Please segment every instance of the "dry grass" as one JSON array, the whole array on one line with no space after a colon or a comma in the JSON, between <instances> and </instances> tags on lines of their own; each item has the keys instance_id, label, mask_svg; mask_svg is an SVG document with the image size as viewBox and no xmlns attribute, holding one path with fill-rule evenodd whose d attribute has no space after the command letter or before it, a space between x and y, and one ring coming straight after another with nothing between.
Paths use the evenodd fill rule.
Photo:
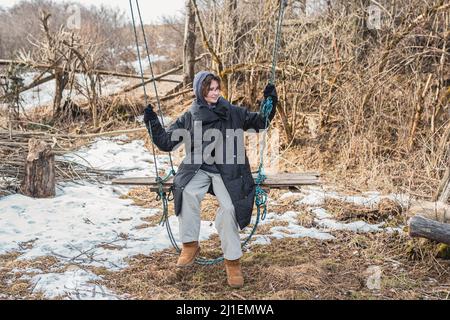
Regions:
<instances>
[{"instance_id":1,"label":"dry grass","mask_svg":"<svg viewBox=\"0 0 450 320\"><path fill-rule=\"evenodd\" d=\"M372 234L356 234L351 232L339 231L332 234L337 238L332 241L321 241L307 238L274 240L268 245L255 245L242 258L243 271L246 281L244 288L235 291L227 286L224 265L202 266L196 265L187 269L179 270L174 266L178 256L173 249L153 253L149 255L138 255L129 259L129 267L117 272L102 268L87 267L89 270L103 277L99 283L119 294L124 294L133 299L443 299L448 298L450 291L450 264L436 257L438 253L435 242L411 239L406 235L382 233ZM53 256L27 261L18 260L18 252L0 256L1 297L11 299L43 299L42 294L32 292L32 285L26 280L19 279L25 272L11 272L15 269L38 268L47 273L59 263ZM341 207L346 208L341 216L342 220L363 219L372 222L387 219L393 214L401 216L394 203L387 202L368 212L366 208L330 201L326 208L336 215ZM298 209L298 223L306 227L314 227L314 217L301 207L295 207L296 196L286 198L278 203L285 210ZM222 255L217 235L201 243L203 258L215 258ZM372 265L381 269L380 289L369 289L367 285ZM140 204L146 207L152 206L153 202L146 188L134 188L128 196L133 198L150 199ZM259 227L258 234L270 234L270 227L287 225L286 221L275 221ZM214 198L206 196L207 205L203 215L214 214L217 204ZM152 226L159 222L160 214L145 217L142 227ZM30 242L22 244L26 248L34 244ZM56 272L62 272L70 266L64 266ZM271 196L279 196L280 191L274 191ZM120 250L120 247L108 247L112 250Z\"/></svg>"},{"instance_id":2,"label":"dry grass","mask_svg":"<svg viewBox=\"0 0 450 320\"><path fill-rule=\"evenodd\" d=\"M161 202L156 199L156 193L145 187L137 187L131 189L127 194L120 197L123 199L131 199L135 205L141 206L147 208L158 208L162 211L162 206ZM215 221L216 212L219 207L219 203L215 197L209 194L206 194L201 204L201 219L207 221ZM161 217L158 213L158 215L149 216L148 218L144 218L143 220L149 223L149 226L155 226L158 222ZM169 216L174 215L174 202L169 200L169 204L168 208L169 212Z\"/></svg>"},{"instance_id":3,"label":"dry grass","mask_svg":"<svg viewBox=\"0 0 450 320\"><path fill-rule=\"evenodd\" d=\"M408 239L401 235L377 234L356 235L349 233L340 233L336 241L329 242L307 239L287 239L275 240L268 246L254 246L250 252L244 254L242 261L246 285L237 291L229 288L226 283L226 276L223 265L205 266L196 265L188 269L179 270L175 268L176 256L171 249L145 256L139 255L130 260L130 266L121 272L106 272L103 284L121 293L127 293L137 299L314 299L442 299L448 297L450 284L449 265L430 257L417 258L410 255L407 249ZM372 265L379 266L382 272L380 290L371 290L365 285L369 276L368 269ZM207 248L218 244L211 240L201 245Z\"/></svg>"},{"instance_id":4,"label":"dry grass","mask_svg":"<svg viewBox=\"0 0 450 320\"><path fill-rule=\"evenodd\" d=\"M390 221L398 222L396 224L405 223L404 218L402 214L403 210L401 206L396 202L389 199L384 199L380 201L376 207L372 208L365 206L347 202L337 199L327 198L323 207L329 212L339 221L351 221L362 220L371 223L377 223Z\"/></svg>"},{"instance_id":5,"label":"dry grass","mask_svg":"<svg viewBox=\"0 0 450 320\"><path fill-rule=\"evenodd\" d=\"M51 268L58 267L59 262L55 257L47 256L37 258L29 260L17 260L21 253L15 252L0 255L0 299L45 299L42 293L33 293L34 285L28 280L22 276L32 276L37 274L37 271L26 271L32 269L40 269L43 273L54 272Z\"/></svg>"}]
</instances>

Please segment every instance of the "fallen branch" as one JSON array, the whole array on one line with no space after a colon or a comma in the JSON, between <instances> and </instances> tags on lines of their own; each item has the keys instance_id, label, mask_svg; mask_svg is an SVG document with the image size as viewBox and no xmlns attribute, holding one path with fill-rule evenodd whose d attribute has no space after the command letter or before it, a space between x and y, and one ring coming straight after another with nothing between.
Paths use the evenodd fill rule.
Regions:
<instances>
[{"instance_id":1,"label":"fallen branch","mask_svg":"<svg viewBox=\"0 0 450 320\"><path fill-rule=\"evenodd\" d=\"M425 238L450 245L450 224L438 222L430 219L425 218L421 216L415 216L410 219L408 223L409 227L409 235L412 237L420 237Z\"/></svg>"},{"instance_id":2,"label":"fallen branch","mask_svg":"<svg viewBox=\"0 0 450 320\"><path fill-rule=\"evenodd\" d=\"M50 69L62 72L68 72L80 73L84 74L86 72L78 69L70 70L66 70L60 67L52 65L29 62L17 60L0 59L0 65L19 65L31 67L35 69ZM141 79L141 75L124 73L109 70L93 69L91 73L98 75L106 75L119 77L128 78ZM144 79L152 79L152 75L144 74Z\"/></svg>"},{"instance_id":3,"label":"fallen branch","mask_svg":"<svg viewBox=\"0 0 450 320\"><path fill-rule=\"evenodd\" d=\"M144 126L143 128L127 129L126 130L110 131L101 133L87 134L52 134L45 132L30 132L24 133L25 135L30 136L45 136L49 137L73 139L82 138L90 138L103 136L120 135L120 134L133 133L147 130ZM12 131L13 135L21 134L23 132L17 131ZM0 135L7 133L4 131L0 130Z\"/></svg>"},{"instance_id":4,"label":"fallen branch","mask_svg":"<svg viewBox=\"0 0 450 320\"><path fill-rule=\"evenodd\" d=\"M128 87L117 93L112 94L111 96L116 96L129 92L142 86L150 83L154 81L159 80L164 77L168 75L172 74L182 69L183 65L182 64L150 79L144 81L143 83L141 82L135 85ZM209 53L204 53L202 54L194 60L198 61L205 57Z\"/></svg>"},{"instance_id":5,"label":"fallen branch","mask_svg":"<svg viewBox=\"0 0 450 320\"><path fill-rule=\"evenodd\" d=\"M187 89L183 90L176 92L172 94L167 95L161 98L160 101L164 101L178 96L184 94L189 93L193 93L192 88Z\"/></svg>"}]
</instances>

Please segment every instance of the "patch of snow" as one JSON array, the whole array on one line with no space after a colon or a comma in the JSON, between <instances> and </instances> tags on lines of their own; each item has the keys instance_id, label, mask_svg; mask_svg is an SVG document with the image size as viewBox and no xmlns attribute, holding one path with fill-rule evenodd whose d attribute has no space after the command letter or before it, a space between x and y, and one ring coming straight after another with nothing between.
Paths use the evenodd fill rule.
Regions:
<instances>
[{"instance_id":1,"label":"patch of snow","mask_svg":"<svg viewBox=\"0 0 450 320\"><path fill-rule=\"evenodd\" d=\"M259 225L264 225L276 221L283 221L288 222L288 226L275 226L270 229L271 233L270 235L264 235L262 239L260 235L255 238L255 240L252 240L252 244L270 244L270 238L274 238L278 239L285 238L295 238L308 237L321 240L331 240L335 237L327 233L319 230L315 228L307 228L298 225L297 217L299 212L292 211L288 211L281 215L280 215L273 212L269 212L266 216L265 220L260 221ZM255 224L255 219L251 222Z\"/></svg>"},{"instance_id":2,"label":"patch of snow","mask_svg":"<svg viewBox=\"0 0 450 320\"><path fill-rule=\"evenodd\" d=\"M319 230L315 228L306 228L302 226L291 224L287 226L276 226L271 228L272 236L278 239L283 238L298 238L307 237L320 240L331 240L335 238L335 237L328 233Z\"/></svg>"},{"instance_id":3,"label":"patch of snow","mask_svg":"<svg viewBox=\"0 0 450 320\"><path fill-rule=\"evenodd\" d=\"M312 213L319 219L324 219L333 217L332 216L332 215L328 213L325 209L318 207L314 207L316 208L311 208L310 211Z\"/></svg>"},{"instance_id":4,"label":"patch of snow","mask_svg":"<svg viewBox=\"0 0 450 320\"><path fill-rule=\"evenodd\" d=\"M335 220L329 219L314 219L315 223L319 226L328 230L336 231L339 230L351 231L359 233L377 232L384 231L382 227L385 223L375 224L369 224L363 221L358 221L347 223L342 223Z\"/></svg>"},{"instance_id":5,"label":"patch of snow","mask_svg":"<svg viewBox=\"0 0 450 320\"><path fill-rule=\"evenodd\" d=\"M132 205L132 200L119 199L115 193L112 186L78 185L72 183L64 186L57 194L55 198L49 199L34 199L20 195L11 195L0 199L0 253L19 249L19 243L36 239L32 247L23 254L19 259L29 259L41 256L52 255L66 261L73 261L95 266L103 266L114 269L122 268L127 266L125 259L138 253L146 254L172 247L164 226L157 226L146 228L135 228L144 224L143 218L159 213L159 209L147 209ZM201 239L208 239L216 230L208 221L202 221ZM172 215L169 220L176 240L178 238L178 219Z\"/></svg>"},{"instance_id":6,"label":"patch of snow","mask_svg":"<svg viewBox=\"0 0 450 320\"><path fill-rule=\"evenodd\" d=\"M29 110L35 107L52 103L54 98L55 86L55 80L51 80L31 89L21 93L20 96L21 100L21 104L25 110ZM36 72L29 72L22 75L24 79L24 86L28 85L32 83L34 78L40 74ZM49 74L42 76L45 77L49 75Z\"/></svg>"},{"instance_id":7,"label":"patch of snow","mask_svg":"<svg viewBox=\"0 0 450 320\"><path fill-rule=\"evenodd\" d=\"M53 102L55 91L55 81L54 79L21 93L20 96L21 100L21 104L26 111L36 107L50 104ZM128 85L128 81L126 80L110 76L103 76L102 78L101 95L109 95L119 91ZM75 90L70 91L67 87L63 92L63 100L67 99L70 94L73 101L86 101L86 98ZM29 72L22 75L25 86L31 84L34 78L40 74L36 72ZM87 77L82 74L77 74L75 77L76 81L84 88L86 85ZM46 77L50 74L46 74L42 77Z\"/></svg>"},{"instance_id":8,"label":"patch of snow","mask_svg":"<svg viewBox=\"0 0 450 320\"><path fill-rule=\"evenodd\" d=\"M296 223L297 219L298 213L294 211L286 211L285 213L281 215L273 212L268 212L264 220L260 220L259 225L262 225L270 223L276 221L286 221L289 223ZM256 217L252 217L252 223L256 223Z\"/></svg>"},{"instance_id":9,"label":"patch of snow","mask_svg":"<svg viewBox=\"0 0 450 320\"><path fill-rule=\"evenodd\" d=\"M174 119L170 117L166 116L162 116L162 117L158 115L159 120L161 124L161 126L164 122L164 127L167 128L167 126L171 124L171 123ZM137 122L143 123L143 119L144 117L145 116L141 115L135 118Z\"/></svg>"},{"instance_id":10,"label":"patch of snow","mask_svg":"<svg viewBox=\"0 0 450 320\"><path fill-rule=\"evenodd\" d=\"M152 64L152 65L156 62L163 61L167 61L167 57L165 56L154 55L150 55L150 60ZM145 72L146 70L150 68L149 60L146 55L141 57L141 62L143 71ZM130 63L131 65L135 70L137 74L140 74L140 67L139 60L136 60ZM140 51L141 55L145 52L145 48L140 48Z\"/></svg>"},{"instance_id":11,"label":"patch of snow","mask_svg":"<svg viewBox=\"0 0 450 320\"><path fill-rule=\"evenodd\" d=\"M305 195L301 200L297 201L297 204L312 206L319 206L324 204L326 196L327 195L325 191L318 188L304 188L302 191L303 195L304 193Z\"/></svg>"},{"instance_id":12,"label":"patch of snow","mask_svg":"<svg viewBox=\"0 0 450 320\"><path fill-rule=\"evenodd\" d=\"M144 140L134 140L128 143L118 144L116 140L108 139L98 139L90 146L81 148L80 150L58 157L58 159L72 161L98 169L105 170L126 170L127 177L146 176L155 176L153 155L144 147ZM157 155L156 158L158 168L166 168L170 163L169 155ZM178 168L174 167L175 171Z\"/></svg>"},{"instance_id":13,"label":"patch of snow","mask_svg":"<svg viewBox=\"0 0 450 320\"><path fill-rule=\"evenodd\" d=\"M124 78L111 77L107 77L103 76L102 78L101 91L101 95L104 96L110 95L118 92L125 88L125 87L129 85L129 81L122 79Z\"/></svg>"},{"instance_id":14,"label":"patch of snow","mask_svg":"<svg viewBox=\"0 0 450 320\"><path fill-rule=\"evenodd\" d=\"M295 193L290 191L285 193L284 193L277 199L282 200L284 200L288 198L295 197L300 197L305 196L302 193L296 192Z\"/></svg>"},{"instance_id":15,"label":"patch of snow","mask_svg":"<svg viewBox=\"0 0 450 320\"><path fill-rule=\"evenodd\" d=\"M93 282L97 281L102 279L100 277L90 272L77 268L61 273L52 273L36 275L30 280L34 285L33 293L42 292L46 298L64 297L65 299L76 300L117 300L121 298L106 288Z\"/></svg>"},{"instance_id":16,"label":"patch of snow","mask_svg":"<svg viewBox=\"0 0 450 320\"><path fill-rule=\"evenodd\" d=\"M251 245L269 245L271 242L271 240L269 236L263 235L255 235L252 240L251 243Z\"/></svg>"}]
</instances>

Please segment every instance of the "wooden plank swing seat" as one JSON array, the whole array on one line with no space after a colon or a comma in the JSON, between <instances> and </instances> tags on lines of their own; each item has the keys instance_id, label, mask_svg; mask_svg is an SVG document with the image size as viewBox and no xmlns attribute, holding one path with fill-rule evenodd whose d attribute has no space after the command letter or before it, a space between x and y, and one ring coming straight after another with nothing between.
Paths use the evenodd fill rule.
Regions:
<instances>
[{"instance_id":1,"label":"wooden plank swing seat","mask_svg":"<svg viewBox=\"0 0 450 320\"><path fill-rule=\"evenodd\" d=\"M262 185L264 187L279 189L287 189L290 187L297 187L305 185L317 185L321 184L320 178L320 174L316 172L305 172L303 173L290 173L268 174ZM150 191L158 191L158 184L156 181L155 177L135 177L131 178L120 178L111 180L113 185L125 185L150 186ZM166 192L173 185L173 177L172 177L164 183L163 188ZM253 174L253 177L256 178L257 174Z\"/></svg>"}]
</instances>

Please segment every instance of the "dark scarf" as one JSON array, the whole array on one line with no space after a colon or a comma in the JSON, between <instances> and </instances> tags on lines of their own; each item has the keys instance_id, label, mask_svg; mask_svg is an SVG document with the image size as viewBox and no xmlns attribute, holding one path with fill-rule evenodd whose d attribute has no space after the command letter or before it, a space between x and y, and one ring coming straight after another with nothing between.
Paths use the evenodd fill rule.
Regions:
<instances>
[{"instance_id":1,"label":"dark scarf","mask_svg":"<svg viewBox=\"0 0 450 320\"><path fill-rule=\"evenodd\" d=\"M229 104L224 98L220 97L214 108L210 108L208 105L200 104L196 101L193 102L191 109L192 116L194 121L202 121L203 126L213 127L217 127L214 125L210 125L216 122L221 122L218 120L227 120L229 116Z\"/></svg>"}]
</instances>

